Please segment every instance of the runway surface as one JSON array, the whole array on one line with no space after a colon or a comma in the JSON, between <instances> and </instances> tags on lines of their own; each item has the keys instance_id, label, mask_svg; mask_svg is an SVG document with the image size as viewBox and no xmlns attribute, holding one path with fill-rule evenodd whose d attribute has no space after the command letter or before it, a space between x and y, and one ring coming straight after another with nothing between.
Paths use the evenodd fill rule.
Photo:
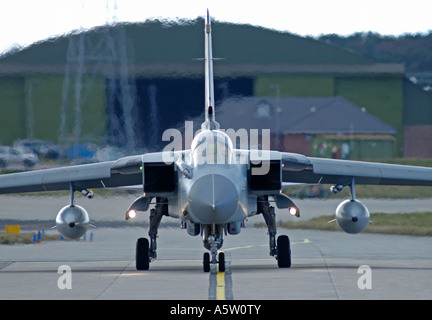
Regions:
<instances>
[{"instance_id":1,"label":"runway surface","mask_svg":"<svg viewBox=\"0 0 432 320\"><path fill-rule=\"evenodd\" d=\"M144 227L99 228L92 230L95 241L55 241L32 245L0 245L0 299L154 299L183 300L231 299L238 300L293 299L432 299L432 238L368 234L351 235L341 232L278 229L278 235L288 234L291 240L292 258L292 268L279 270L275 259L269 256L267 229L254 228L254 222L263 221L261 216L249 220L239 235L225 237L223 250L227 257L227 269L225 273L210 272L205 274L202 270L202 256L205 251L200 237L190 237L185 230L172 227L177 221L167 219L159 231L158 248L158 260L152 263L149 271L135 271L135 242L138 237L147 236L148 229ZM56 213L66 202L62 199L14 199L0 197L2 205L1 219L12 217L26 219L54 219ZM96 225L105 219L115 222L123 220L123 209L130 200L127 196L125 200L111 199L97 202L93 200L82 202L92 216ZM333 210L327 201L309 205L326 214ZM64 266L70 267L70 272L61 272ZM148 219L146 213L142 220Z\"/></svg>"}]
</instances>

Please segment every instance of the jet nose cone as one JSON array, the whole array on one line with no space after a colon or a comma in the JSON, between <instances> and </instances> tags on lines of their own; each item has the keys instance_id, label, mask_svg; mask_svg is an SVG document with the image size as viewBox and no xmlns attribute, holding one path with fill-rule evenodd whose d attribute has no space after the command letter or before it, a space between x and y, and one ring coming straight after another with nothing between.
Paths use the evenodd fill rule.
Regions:
<instances>
[{"instance_id":1,"label":"jet nose cone","mask_svg":"<svg viewBox=\"0 0 432 320\"><path fill-rule=\"evenodd\" d=\"M203 223L208 224L214 224L225 223L234 213L238 205L238 193L236 188L232 182L227 178L218 174L212 174L203 176L195 181L190 190L189 195L189 206L191 213Z\"/></svg>"}]
</instances>

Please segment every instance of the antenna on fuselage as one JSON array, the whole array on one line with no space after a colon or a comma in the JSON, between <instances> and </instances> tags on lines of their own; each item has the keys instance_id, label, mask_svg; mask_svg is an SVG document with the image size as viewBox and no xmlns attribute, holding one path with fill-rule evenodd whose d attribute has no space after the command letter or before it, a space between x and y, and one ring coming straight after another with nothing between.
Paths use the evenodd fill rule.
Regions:
<instances>
[{"instance_id":1,"label":"antenna on fuselage","mask_svg":"<svg viewBox=\"0 0 432 320\"><path fill-rule=\"evenodd\" d=\"M215 121L214 98L214 90L213 67L212 47L211 28L211 21L209 13L209 10L207 10L207 16L205 24L205 89L205 122L201 125L202 130L212 130L219 129L220 127L219 123Z\"/></svg>"}]
</instances>

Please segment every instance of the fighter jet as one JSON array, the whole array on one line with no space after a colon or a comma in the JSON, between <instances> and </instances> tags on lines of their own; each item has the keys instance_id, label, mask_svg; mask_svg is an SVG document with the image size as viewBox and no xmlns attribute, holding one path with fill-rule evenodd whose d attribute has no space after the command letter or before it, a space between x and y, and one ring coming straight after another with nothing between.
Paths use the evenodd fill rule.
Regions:
<instances>
[{"instance_id":1,"label":"fighter jet","mask_svg":"<svg viewBox=\"0 0 432 320\"><path fill-rule=\"evenodd\" d=\"M261 214L268 228L270 255L276 258L279 268L291 267L291 254L289 237L284 235L276 237L275 209L270 202L294 216L299 216L299 209L289 197L282 192L283 183L332 184L331 190L336 194L348 185L352 196L340 204L335 211L335 219L342 230L348 233L359 233L368 225L370 217L368 209L356 199L355 188L356 184L379 185L409 185L432 186L432 168L308 157L300 154L267 150L235 149L232 140L221 128L215 117L211 20L207 11L204 30L205 38L205 119L198 134L193 138L190 149L165 151L121 158L116 161L105 162L19 173L0 175L0 194L13 193L69 190L70 202L58 212L55 222L57 230L66 237L74 239L84 235L90 224L89 214L84 208L74 204L75 193L79 192L91 199L94 195L92 189L140 185L144 193L125 210L126 219L133 218L138 211L150 211L149 238L139 238L136 243L136 269L148 270L151 262L157 258L157 235L162 216L168 216L180 219L180 225L192 236L201 235L206 251L203 256L203 270L208 273L212 267L225 271L225 257L222 249L224 236L239 234L248 217Z\"/></svg>"}]
</instances>

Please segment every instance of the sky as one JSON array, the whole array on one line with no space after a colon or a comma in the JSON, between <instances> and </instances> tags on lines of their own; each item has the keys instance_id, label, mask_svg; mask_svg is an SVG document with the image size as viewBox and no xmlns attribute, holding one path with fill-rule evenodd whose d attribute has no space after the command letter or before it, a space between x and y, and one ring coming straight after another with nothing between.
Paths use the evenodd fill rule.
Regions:
<instances>
[{"instance_id":1,"label":"sky","mask_svg":"<svg viewBox=\"0 0 432 320\"><path fill-rule=\"evenodd\" d=\"M27 46L38 41L65 34L74 30L87 29L113 22L142 22L151 18L161 18L175 20L180 18L193 19L205 15L208 8L213 19L220 21L251 24L302 35L316 36L331 33L347 35L357 32L377 32L384 35L398 35L406 33L425 33L432 29L432 0L275 0L155 0L151 1L145 0L0 0L0 54L12 48Z\"/></svg>"}]
</instances>

